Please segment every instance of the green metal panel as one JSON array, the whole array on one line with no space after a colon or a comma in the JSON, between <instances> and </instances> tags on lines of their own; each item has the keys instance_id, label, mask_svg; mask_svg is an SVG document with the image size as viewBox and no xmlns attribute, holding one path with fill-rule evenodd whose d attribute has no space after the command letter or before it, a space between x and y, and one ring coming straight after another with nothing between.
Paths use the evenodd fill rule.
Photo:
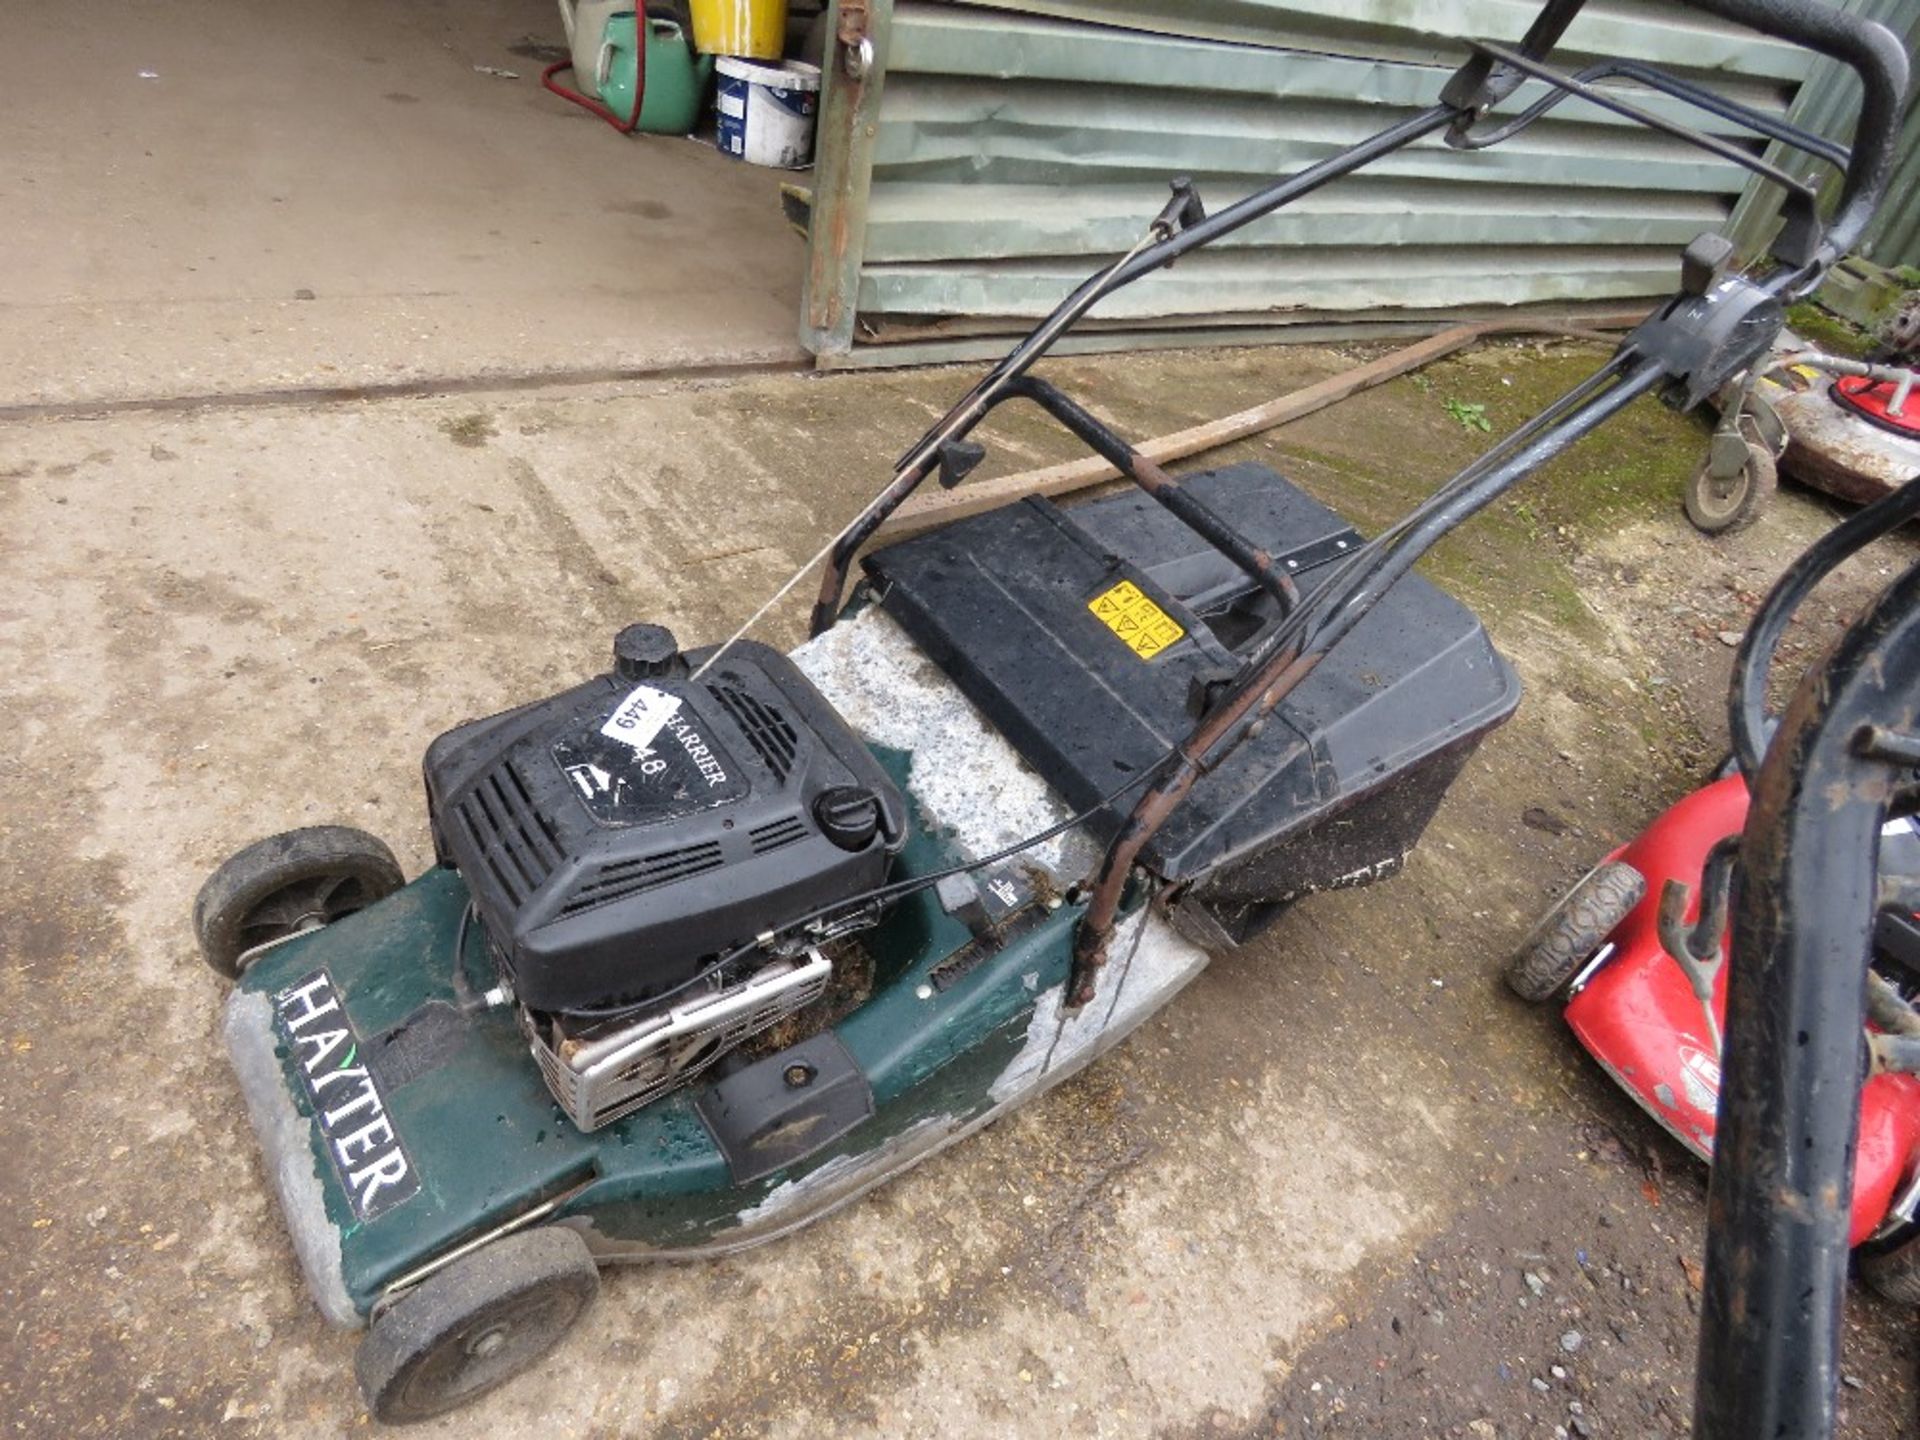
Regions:
<instances>
[{"instance_id":1,"label":"green metal panel","mask_svg":"<svg viewBox=\"0 0 1920 1440\"><path fill-rule=\"evenodd\" d=\"M1344 0L1337 5L1321 0L954 0L964 6L1064 18L1161 34L1334 54L1363 54L1410 62L1452 66L1458 59L1457 36L1517 40L1540 9L1539 0ZM1561 53L1577 58L1611 55L1697 69L1767 76L1795 82L1805 74L1806 60L1795 49L1686 10L1667 0L1622 3L1618 0L1592 0L1570 31Z\"/></svg>"},{"instance_id":2,"label":"green metal panel","mask_svg":"<svg viewBox=\"0 0 1920 1440\"><path fill-rule=\"evenodd\" d=\"M338 1291L340 1320L367 1313L395 1279L549 1200L563 1200L556 1218L585 1218L606 1251L689 1252L735 1244L746 1214L787 1183L877 1152L913 1126L933 1121L956 1129L987 1114L1005 1097L994 1088L1023 1043L1037 1000L1066 982L1071 936L1086 907L1039 908L975 951L977 961L935 985L937 967L976 943L965 925L944 913L930 889L902 899L864 940L875 968L875 993L834 1029L872 1088L875 1112L841 1142L751 1182L734 1183L717 1144L693 1109L696 1083L590 1134L577 1131L553 1101L509 1011L491 1010L460 1017L452 973L470 895L455 871L437 866L377 906L290 941L258 959L237 986L239 1025L228 1024L256 1127L269 1147L269 1166L318 1300ZM271 1000L323 972L339 1002L333 1025L350 1024L358 1039L338 1064L378 1068L361 1046L396 1042L400 1029L429 1025L436 1006L455 1037L375 1076L389 1131L404 1147L419 1189L383 1213L359 1220L297 1071L307 1059L271 1027ZM966 858L917 815L893 878L932 874ZM466 949L470 981L484 986L494 977L476 926ZM880 750L879 759L905 787L912 755ZM276 1116L287 1128L284 1149L272 1145Z\"/></svg>"},{"instance_id":3,"label":"green metal panel","mask_svg":"<svg viewBox=\"0 0 1920 1440\"><path fill-rule=\"evenodd\" d=\"M1516 40L1538 8L1534 0L1043 0L902 0L873 7L887 37L886 81L871 109L857 266L847 266L862 340L962 321L971 334L1042 314L1101 258L1125 249L1162 205L1168 176L1190 173L1216 210L1277 175L1306 166L1434 101L1462 52L1449 33ZM1125 324L1247 324L1380 310L1446 312L1484 305L1647 299L1672 289L1679 248L1699 232L1725 224L1746 172L1574 100L1509 144L1477 153L1424 142L1112 298L1096 314ZM1783 113L1808 65L1803 52L1700 18L1673 3L1596 3L1570 36L1567 59L1608 51L1660 63L1772 113ZM846 353L856 327L807 336L818 354ZM1644 96L1650 108L1694 118L1661 96ZM826 105L848 81L830 66ZM1529 87L1508 103L1514 109L1541 92ZM828 244L816 215L815 256Z\"/></svg>"},{"instance_id":4,"label":"green metal panel","mask_svg":"<svg viewBox=\"0 0 1920 1440\"><path fill-rule=\"evenodd\" d=\"M1568 299L1568 275L1580 276L1579 299L1627 300L1673 289L1676 259L1670 246L1644 252L1612 247L1582 250L1544 249L1506 255L1497 274L1486 271L1484 258L1471 250L1322 252L1308 255L1218 252L1196 256L1111 298L1096 312L1103 318L1148 321L1171 315L1246 315L1279 310L1364 311L1379 308L1385 295L1397 306L1439 310L1484 303L1540 303ZM1081 276L1083 268L1063 261L1036 261L1014 266L867 266L861 277L861 311L902 315L1003 315L1036 318L1047 313Z\"/></svg>"}]
</instances>

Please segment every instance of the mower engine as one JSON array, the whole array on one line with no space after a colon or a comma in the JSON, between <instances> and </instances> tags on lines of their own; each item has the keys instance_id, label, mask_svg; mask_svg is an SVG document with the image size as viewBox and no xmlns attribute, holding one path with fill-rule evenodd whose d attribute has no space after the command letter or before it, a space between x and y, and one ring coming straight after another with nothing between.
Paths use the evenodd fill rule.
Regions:
<instances>
[{"instance_id":1,"label":"mower engine","mask_svg":"<svg viewBox=\"0 0 1920 1440\"><path fill-rule=\"evenodd\" d=\"M426 752L425 777L437 855L464 876L497 969L551 1091L578 1127L595 1130L684 1083L743 1041L821 997L833 965L803 939L778 936L795 921L876 889L905 838L904 804L894 784L828 703L786 657L759 644L739 642L709 674L692 679L704 652L682 656L663 627L636 624L616 638L614 671L565 692L446 732Z\"/></svg>"}]
</instances>

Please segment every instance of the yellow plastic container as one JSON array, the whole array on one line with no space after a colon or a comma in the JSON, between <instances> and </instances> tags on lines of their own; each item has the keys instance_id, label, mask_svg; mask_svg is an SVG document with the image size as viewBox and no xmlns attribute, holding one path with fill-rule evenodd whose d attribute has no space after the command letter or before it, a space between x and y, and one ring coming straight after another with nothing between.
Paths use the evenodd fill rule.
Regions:
<instances>
[{"instance_id":1,"label":"yellow plastic container","mask_svg":"<svg viewBox=\"0 0 1920 1440\"><path fill-rule=\"evenodd\" d=\"M703 53L757 59L778 60L783 54L788 0L689 0L695 48Z\"/></svg>"}]
</instances>

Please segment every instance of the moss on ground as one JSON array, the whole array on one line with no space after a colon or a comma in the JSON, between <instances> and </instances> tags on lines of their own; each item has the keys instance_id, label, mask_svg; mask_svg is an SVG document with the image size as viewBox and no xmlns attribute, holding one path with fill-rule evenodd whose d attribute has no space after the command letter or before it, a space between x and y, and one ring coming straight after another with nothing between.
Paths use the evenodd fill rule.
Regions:
<instances>
[{"instance_id":1,"label":"moss on ground","mask_svg":"<svg viewBox=\"0 0 1920 1440\"><path fill-rule=\"evenodd\" d=\"M1809 299L1788 307L1787 318L1789 327L1804 340L1828 352L1854 358L1863 358L1871 347L1871 337L1850 322L1832 314Z\"/></svg>"},{"instance_id":2,"label":"moss on ground","mask_svg":"<svg viewBox=\"0 0 1920 1440\"><path fill-rule=\"evenodd\" d=\"M1497 613L1518 604L1578 639L1599 639L1599 627L1578 593L1569 564L1590 539L1678 505L1682 486L1704 450L1708 431L1703 423L1648 399L1640 401L1442 542L1425 564L1426 572L1470 604ZM1600 347L1495 346L1448 360L1348 402L1352 412L1314 428L1289 427L1273 439L1302 484L1367 530L1377 530L1397 518L1496 439L1524 423L1593 371L1606 355ZM1478 408L1493 428L1489 435L1463 425L1447 409L1448 402Z\"/></svg>"},{"instance_id":3,"label":"moss on ground","mask_svg":"<svg viewBox=\"0 0 1920 1440\"><path fill-rule=\"evenodd\" d=\"M1626 704L1611 666L1582 664L1582 651L1612 652L1613 640L1582 594L1575 565L1596 543L1628 526L1678 511L1683 485L1704 452L1711 418L1678 414L1653 397L1640 400L1442 541L1420 567L1428 576L1517 640L1510 622L1522 620L1563 640L1561 685L1625 720L1662 762L1686 763L1703 743L1683 713L1645 694ZM1312 419L1274 433L1254 458L1264 458L1371 534L1391 523L1500 437L1519 427L1594 371L1609 353L1599 345L1518 345L1484 346L1364 394ZM1480 406L1492 433L1464 426L1448 409Z\"/></svg>"}]
</instances>

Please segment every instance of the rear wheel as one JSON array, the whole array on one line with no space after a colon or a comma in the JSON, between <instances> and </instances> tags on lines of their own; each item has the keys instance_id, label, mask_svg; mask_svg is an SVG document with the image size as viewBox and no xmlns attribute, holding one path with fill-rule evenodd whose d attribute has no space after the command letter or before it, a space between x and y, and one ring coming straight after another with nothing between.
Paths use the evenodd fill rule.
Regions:
<instances>
[{"instance_id":1,"label":"rear wheel","mask_svg":"<svg viewBox=\"0 0 1920 1440\"><path fill-rule=\"evenodd\" d=\"M1777 488L1777 467L1773 456L1759 444L1744 442L1745 456L1731 474L1715 475L1712 455L1703 460L1688 482L1684 494L1684 508L1691 523L1704 533L1715 534L1735 532L1754 521ZM1716 443L1724 443L1725 437L1716 437Z\"/></svg>"},{"instance_id":2,"label":"rear wheel","mask_svg":"<svg viewBox=\"0 0 1920 1440\"><path fill-rule=\"evenodd\" d=\"M556 1345L585 1311L597 1294L598 1272L587 1246L574 1230L544 1226L493 1241L407 1292L376 1320L359 1346L354 1368L373 1418L390 1425L426 1420L474 1400L531 1366Z\"/></svg>"},{"instance_id":3,"label":"rear wheel","mask_svg":"<svg viewBox=\"0 0 1920 1440\"><path fill-rule=\"evenodd\" d=\"M391 850L375 836L346 826L318 826L291 831L255 842L225 861L204 883L193 906L196 936L207 964L226 978L237 979L265 946L339 919L388 896L405 882Z\"/></svg>"},{"instance_id":4,"label":"rear wheel","mask_svg":"<svg viewBox=\"0 0 1920 1440\"><path fill-rule=\"evenodd\" d=\"M1920 1227L1910 1226L1886 1240L1865 1244L1856 1251L1861 1278L1878 1294L1895 1303L1920 1306Z\"/></svg>"},{"instance_id":5,"label":"rear wheel","mask_svg":"<svg viewBox=\"0 0 1920 1440\"><path fill-rule=\"evenodd\" d=\"M1510 988L1523 999L1540 1003L1550 998L1567 983L1646 894L1646 880L1634 866L1623 861L1609 861L1597 867L1578 882L1552 911L1543 917L1509 964L1505 975Z\"/></svg>"}]
</instances>

